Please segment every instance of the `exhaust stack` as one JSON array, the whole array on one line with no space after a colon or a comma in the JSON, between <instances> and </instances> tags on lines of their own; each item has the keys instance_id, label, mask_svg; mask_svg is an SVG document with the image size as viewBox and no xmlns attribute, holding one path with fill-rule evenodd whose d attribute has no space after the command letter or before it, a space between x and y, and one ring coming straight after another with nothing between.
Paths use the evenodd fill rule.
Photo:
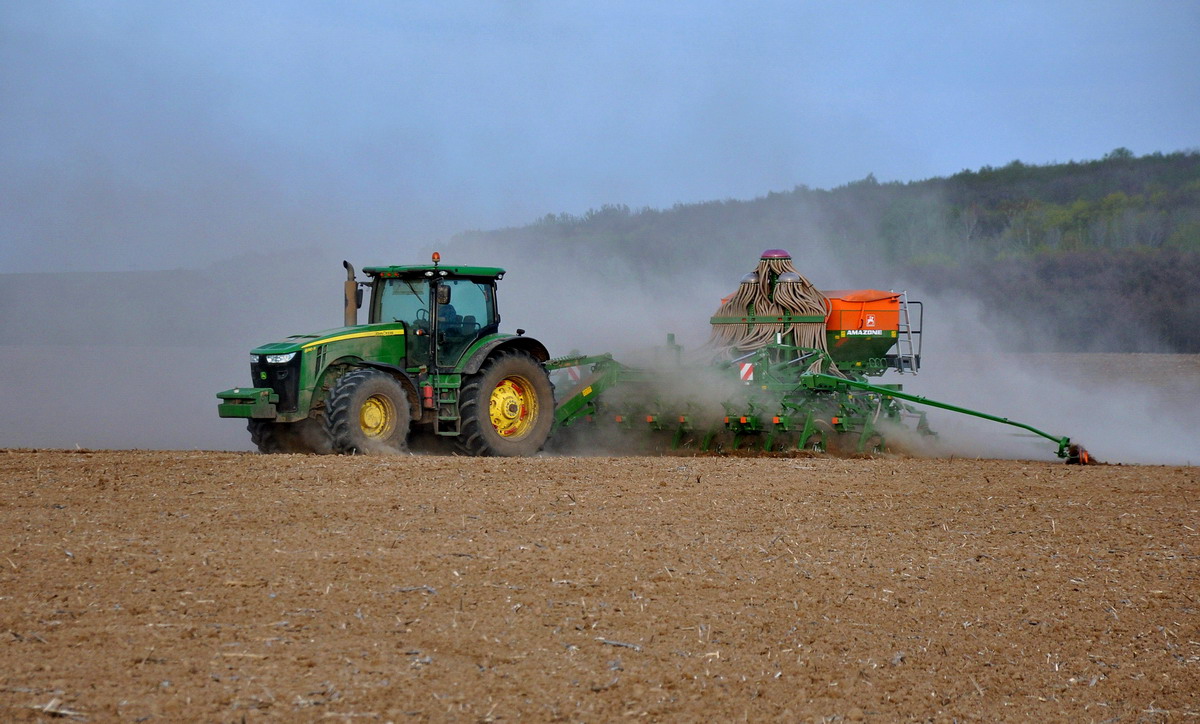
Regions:
<instances>
[{"instance_id":1,"label":"exhaust stack","mask_svg":"<svg viewBox=\"0 0 1200 724\"><path fill-rule=\"evenodd\" d=\"M361 303L355 276L355 271L353 267L349 262L344 260L343 265L347 272L347 279L344 283L344 326L355 326L358 324L357 317L357 311Z\"/></svg>"}]
</instances>

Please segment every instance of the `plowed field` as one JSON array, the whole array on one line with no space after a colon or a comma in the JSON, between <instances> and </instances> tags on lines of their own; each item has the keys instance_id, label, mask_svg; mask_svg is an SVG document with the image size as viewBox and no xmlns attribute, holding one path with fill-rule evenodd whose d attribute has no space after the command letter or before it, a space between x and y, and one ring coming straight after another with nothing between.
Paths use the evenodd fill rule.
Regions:
<instances>
[{"instance_id":1,"label":"plowed field","mask_svg":"<svg viewBox=\"0 0 1200 724\"><path fill-rule=\"evenodd\" d=\"M406 721L820 720L1200 721L1200 473L1196 467L1083 467L1021 461L797 458L544 458L509 460L444 457L346 458L191 452L10 451L0 451L0 720L318 720Z\"/></svg>"}]
</instances>

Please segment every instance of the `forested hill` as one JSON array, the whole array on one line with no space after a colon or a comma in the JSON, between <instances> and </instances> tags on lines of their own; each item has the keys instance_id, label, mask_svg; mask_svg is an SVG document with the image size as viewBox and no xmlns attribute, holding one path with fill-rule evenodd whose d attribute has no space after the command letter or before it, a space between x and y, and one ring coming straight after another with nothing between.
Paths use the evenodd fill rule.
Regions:
<instances>
[{"instance_id":1,"label":"forested hill","mask_svg":"<svg viewBox=\"0 0 1200 724\"><path fill-rule=\"evenodd\" d=\"M551 214L526 227L461 234L454 241L464 246L503 245L566 258L622 259L646 281L668 274L685 274L700 267L737 270L753 264L746 251L780 247L816 265L854 278L814 282L824 286L915 286L927 293L962 292L1024 328L1037 319L1037 329L1011 341L1016 349L1048 351L1200 352L1200 336L1192 333L1200 314L1200 151L1139 156L1120 148L1099 160L1043 165L1014 162L921 181L880 183L872 176L828 191L801 187L751 200L682 204L666 210L606 206L579 216Z\"/></svg>"}]
</instances>

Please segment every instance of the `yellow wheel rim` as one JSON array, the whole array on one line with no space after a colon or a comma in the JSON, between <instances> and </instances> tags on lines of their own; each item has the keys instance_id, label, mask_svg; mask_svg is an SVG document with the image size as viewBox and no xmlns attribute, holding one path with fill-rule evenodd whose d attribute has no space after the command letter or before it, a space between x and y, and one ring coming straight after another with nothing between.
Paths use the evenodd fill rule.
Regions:
<instances>
[{"instance_id":1,"label":"yellow wheel rim","mask_svg":"<svg viewBox=\"0 0 1200 724\"><path fill-rule=\"evenodd\" d=\"M491 423L498 434L505 438L520 438L531 431L537 418L538 405L535 391L529 381L520 376L507 376L492 391L489 403L489 412Z\"/></svg>"},{"instance_id":2,"label":"yellow wheel rim","mask_svg":"<svg viewBox=\"0 0 1200 724\"><path fill-rule=\"evenodd\" d=\"M375 439L388 437L394 430L396 423L396 411L391 399L381 395L373 395L364 401L360 409L360 426L363 433L366 437Z\"/></svg>"}]
</instances>

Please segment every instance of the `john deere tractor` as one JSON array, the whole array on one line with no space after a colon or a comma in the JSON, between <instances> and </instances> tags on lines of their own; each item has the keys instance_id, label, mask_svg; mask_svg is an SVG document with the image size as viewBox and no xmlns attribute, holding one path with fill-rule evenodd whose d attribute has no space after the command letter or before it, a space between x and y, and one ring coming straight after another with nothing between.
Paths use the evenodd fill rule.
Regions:
<instances>
[{"instance_id":1,"label":"john deere tractor","mask_svg":"<svg viewBox=\"0 0 1200 724\"><path fill-rule=\"evenodd\" d=\"M506 272L494 267L442 266L436 252L429 265L366 267L367 282L357 282L353 266L343 261L346 270L344 327L290 337L252 350L251 385L218 393L220 417L247 419L251 439L261 452L324 452L358 454L406 451L410 437L448 440L461 452L473 455L514 456L535 454L545 443L554 421L552 388L543 363L550 359L545 345L518 329L516 335L500 333L496 285ZM371 289L367 324L357 323L365 286Z\"/></svg>"}]
</instances>

